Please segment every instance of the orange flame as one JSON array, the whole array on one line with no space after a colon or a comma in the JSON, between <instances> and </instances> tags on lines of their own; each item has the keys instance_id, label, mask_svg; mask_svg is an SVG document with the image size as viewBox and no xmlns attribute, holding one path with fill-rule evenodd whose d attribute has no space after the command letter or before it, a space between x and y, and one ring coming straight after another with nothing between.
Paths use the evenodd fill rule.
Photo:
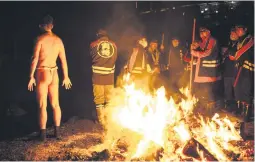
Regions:
<instances>
[{"instance_id":1,"label":"orange flame","mask_svg":"<svg viewBox=\"0 0 255 162\"><path fill-rule=\"evenodd\" d=\"M128 152L126 156L126 160L130 160L133 158L138 158L150 154L147 152L154 152L160 147L164 149L164 154L160 161L171 161L169 160L179 161L179 157L182 156L181 149L183 144L195 135L197 140L203 144L212 154L220 160L228 161L229 160L222 150L227 149L238 151L240 151L227 143L231 140L240 140L241 138L238 132L235 130L234 125L227 117L221 119L217 113L210 122L209 118L206 123L202 117L196 121L200 123L200 127L191 129L189 128L192 123L188 120L193 113L194 105L197 101L196 97L192 96L188 88L181 88L180 92L187 96L187 100L183 99L180 103L175 103L172 97L168 100L165 96L165 91L164 87L159 88L154 95L147 93L140 89L135 89L135 83L134 83L124 85L124 89L116 88L112 93L110 104L106 111L108 118L106 126L105 139L103 146L112 149L113 143L120 139L124 138L128 144ZM122 78L126 83L129 82L131 77L129 73ZM201 157L202 161L206 161L202 151L198 151ZM181 146L176 149L175 145Z\"/></svg>"}]
</instances>

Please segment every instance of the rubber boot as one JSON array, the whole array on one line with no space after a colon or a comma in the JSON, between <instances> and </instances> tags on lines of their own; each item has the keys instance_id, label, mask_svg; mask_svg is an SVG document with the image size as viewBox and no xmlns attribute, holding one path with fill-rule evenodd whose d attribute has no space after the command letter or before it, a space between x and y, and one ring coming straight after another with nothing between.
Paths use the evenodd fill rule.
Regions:
<instances>
[{"instance_id":1,"label":"rubber boot","mask_svg":"<svg viewBox=\"0 0 255 162\"><path fill-rule=\"evenodd\" d=\"M106 126L108 124L108 120L109 120L107 117L107 111L109 111L110 107L110 103L106 102L108 103L105 103L104 114L104 121Z\"/></svg>"},{"instance_id":2,"label":"rubber boot","mask_svg":"<svg viewBox=\"0 0 255 162\"><path fill-rule=\"evenodd\" d=\"M251 104L246 104L244 109L243 118L244 122L249 122L253 121L254 117L252 110L253 112L253 108Z\"/></svg>"},{"instance_id":3,"label":"rubber boot","mask_svg":"<svg viewBox=\"0 0 255 162\"><path fill-rule=\"evenodd\" d=\"M222 110L223 112L227 112L228 110L228 104L229 104L227 100L224 100L224 106Z\"/></svg>"},{"instance_id":4,"label":"rubber boot","mask_svg":"<svg viewBox=\"0 0 255 162\"><path fill-rule=\"evenodd\" d=\"M237 101L237 107L234 113L236 115L240 115L242 111L241 110L241 102L239 101Z\"/></svg>"},{"instance_id":5,"label":"rubber boot","mask_svg":"<svg viewBox=\"0 0 255 162\"><path fill-rule=\"evenodd\" d=\"M105 122L104 118L104 114L103 109L105 108L102 107L100 108L96 108L97 116L99 123L101 126L104 126Z\"/></svg>"},{"instance_id":6,"label":"rubber boot","mask_svg":"<svg viewBox=\"0 0 255 162\"><path fill-rule=\"evenodd\" d=\"M247 104L244 102L242 102L241 105L241 116L244 120L245 114L248 112L246 112L248 109L246 107Z\"/></svg>"}]
</instances>

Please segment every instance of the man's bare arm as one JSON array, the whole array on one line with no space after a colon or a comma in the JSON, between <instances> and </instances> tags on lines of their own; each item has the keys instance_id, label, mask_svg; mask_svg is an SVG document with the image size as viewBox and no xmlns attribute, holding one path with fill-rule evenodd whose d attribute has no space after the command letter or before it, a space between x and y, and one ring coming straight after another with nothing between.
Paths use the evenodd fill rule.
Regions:
<instances>
[{"instance_id":1,"label":"man's bare arm","mask_svg":"<svg viewBox=\"0 0 255 162\"><path fill-rule=\"evenodd\" d=\"M41 49L41 43L39 39L37 39L35 43L34 52L32 58L32 60L30 72L30 78L33 78L34 76L35 71L38 63L40 51Z\"/></svg>"},{"instance_id":2,"label":"man's bare arm","mask_svg":"<svg viewBox=\"0 0 255 162\"><path fill-rule=\"evenodd\" d=\"M60 49L59 55L61 62L62 68L64 77L65 78L63 79L68 78L68 69L67 62L66 58L64 45L62 41L61 40Z\"/></svg>"}]
</instances>

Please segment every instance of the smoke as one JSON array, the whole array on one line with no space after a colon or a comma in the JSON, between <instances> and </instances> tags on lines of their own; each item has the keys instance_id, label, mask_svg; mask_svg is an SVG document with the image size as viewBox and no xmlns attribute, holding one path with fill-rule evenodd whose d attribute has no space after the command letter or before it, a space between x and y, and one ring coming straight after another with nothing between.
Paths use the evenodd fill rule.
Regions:
<instances>
[{"instance_id":1,"label":"smoke","mask_svg":"<svg viewBox=\"0 0 255 162\"><path fill-rule=\"evenodd\" d=\"M118 2L113 5L112 14L111 18L109 20L108 24L106 28L109 33L111 39L115 41L118 47L118 54L123 54L132 49L134 45L134 43L138 36L143 33L144 29L143 25L140 21L136 14L135 2ZM127 56L123 56L121 57L125 57Z\"/></svg>"},{"instance_id":2,"label":"smoke","mask_svg":"<svg viewBox=\"0 0 255 162\"><path fill-rule=\"evenodd\" d=\"M143 24L139 19L139 18L136 13L136 9L135 2L114 2L112 5L111 16L108 20L108 22L105 28L107 31L111 40L112 40L116 43L118 52L118 58L116 64L116 76L118 76L116 82L121 82L123 74L123 68L132 52L133 47L134 48L137 39L142 33L143 35L144 29L145 29Z\"/></svg>"}]
</instances>

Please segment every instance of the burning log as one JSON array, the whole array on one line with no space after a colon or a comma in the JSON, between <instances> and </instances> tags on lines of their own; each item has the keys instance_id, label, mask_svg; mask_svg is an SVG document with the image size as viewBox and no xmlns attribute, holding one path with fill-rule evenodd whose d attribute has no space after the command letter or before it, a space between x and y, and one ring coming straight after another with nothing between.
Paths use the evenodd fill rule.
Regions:
<instances>
[{"instance_id":1,"label":"burning log","mask_svg":"<svg viewBox=\"0 0 255 162\"><path fill-rule=\"evenodd\" d=\"M242 124L241 122L240 129L240 133L241 137L245 140L253 140L254 138L254 122L243 122Z\"/></svg>"},{"instance_id":2,"label":"burning log","mask_svg":"<svg viewBox=\"0 0 255 162\"><path fill-rule=\"evenodd\" d=\"M205 147L196 140L193 138L191 138L186 144L184 148L183 149L182 153L186 156L196 158L194 159L202 160L197 150L199 150L203 151L204 155L204 158L206 158L206 160L211 161L218 161Z\"/></svg>"},{"instance_id":3,"label":"burning log","mask_svg":"<svg viewBox=\"0 0 255 162\"><path fill-rule=\"evenodd\" d=\"M127 158L123 155L128 151L127 147L128 149L128 144L124 141L126 140L119 139L116 144L113 150L112 151L112 155L111 160L116 161L123 161Z\"/></svg>"},{"instance_id":4,"label":"burning log","mask_svg":"<svg viewBox=\"0 0 255 162\"><path fill-rule=\"evenodd\" d=\"M113 153L112 154L111 160L114 161L125 161L126 157L124 156L120 153L115 152Z\"/></svg>"},{"instance_id":5,"label":"burning log","mask_svg":"<svg viewBox=\"0 0 255 162\"><path fill-rule=\"evenodd\" d=\"M106 149L100 152L94 152L92 153L92 157L89 158L88 161L104 161L109 159L110 158L110 154L109 150Z\"/></svg>"},{"instance_id":6,"label":"burning log","mask_svg":"<svg viewBox=\"0 0 255 162\"><path fill-rule=\"evenodd\" d=\"M160 160L163 156L164 150L165 149L161 148L158 150L157 151L155 155L155 159L156 161L160 161Z\"/></svg>"}]
</instances>

